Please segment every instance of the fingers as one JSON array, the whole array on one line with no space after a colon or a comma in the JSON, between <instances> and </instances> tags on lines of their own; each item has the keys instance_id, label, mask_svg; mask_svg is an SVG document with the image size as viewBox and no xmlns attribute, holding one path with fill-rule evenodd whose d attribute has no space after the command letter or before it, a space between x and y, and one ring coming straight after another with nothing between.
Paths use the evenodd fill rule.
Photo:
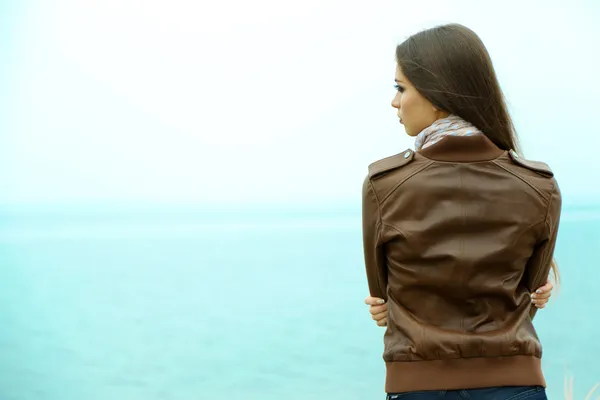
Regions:
<instances>
[{"instance_id":1,"label":"fingers","mask_svg":"<svg viewBox=\"0 0 600 400\"><path fill-rule=\"evenodd\" d=\"M540 293L542 294L533 293L531 296L531 300L532 304L536 306L538 308L545 308L546 303L548 303L550 296L551 298L551 294L552 293L549 292L545 293Z\"/></svg>"},{"instance_id":2,"label":"fingers","mask_svg":"<svg viewBox=\"0 0 600 400\"><path fill-rule=\"evenodd\" d=\"M531 294L531 300L532 304L536 306L539 309L545 308L546 304L551 296L551 292L554 287L552 283L548 280L542 287L538 288L535 292Z\"/></svg>"},{"instance_id":3,"label":"fingers","mask_svg":"<svg viewBox=\"0 0 600 400\"><path fill-rule=\"evenodd\" d=\"M384 300L380 298L368 296L368 297L365 298L365 304L372 306L375 306L385 304L385 300Z\"/></svg>"},{"instance_id":4,"label":"fingers","mask_svg":"<svg viewBox=\"0 0 600 400\"><path fill-rule=\"evenodd\" d=\"M383 304L385 305L377 306L371 306L369 307L369 311L372 315L372 319L376 321L378 321L386 318L387 316L387 304Z\"/></svg>"},{"instance_id":5,"label":"fingers","mask_svg":"<svg viewBox=\"0 0 600 400\"><path fill-rule=\"evenodd\" d=\"M532 304L536 306L538 308L545 308L546 304L547 304L548 300L532 300Z\"/></svg>"},{"instance_id":6,"label":"fingers","mask_svg":"<svg viewBox=\"0 0 600 400\"><path fill-rule=\"evenodd\" d=\"M373 321L376 321L376 324L381 327L387 326L387 305L384 299L375 297L369 296L365 298L365 304L369 305L369 312L371 313Z\"/></svg>"},{"instance_id":7,"label":"fingers","mask_svg":"<svg viewBox=\"0 0 600 400\"><path fill-rule=\"evenodd\" d=\"M372 314L372 319L376 321L381 321L379 320L386 319L387 317L387 312L383 312L376 314Z\"/></svg>"},{"instance_id":8,"label":"fingers","mask_svg":"<svg viewBox=\"0 0 600 400\"><path fill-rule=\"evenodd\" d=\"M532 295L532 299L549 301L548 300L551 296L552 295L551 292L545 292L540 294L536 293L533 293Z\"/></svg>"},{"instance_id":9,"label":"fingers","mask_svg":"<svg viewBox=\"0 0 600 400\"><path fill-rule=\"evenodd\" d=\"M382 313L387 312L387 304L383 304L385 305L377 306L370 306L369 308L369 312L373 315Z\"/></svg>"},{"instance_id":10,"label":"fingers","mask_svg":"<svg viewBox=\"0 0 600 400\"><path fill-rule=\"evenodd\" d=\"M544 286L543 286L537 289L536 292L538 294L549 292L551 292L554 286L553 285L548 279L546 283Z\"/></svg>"}]
</instances>

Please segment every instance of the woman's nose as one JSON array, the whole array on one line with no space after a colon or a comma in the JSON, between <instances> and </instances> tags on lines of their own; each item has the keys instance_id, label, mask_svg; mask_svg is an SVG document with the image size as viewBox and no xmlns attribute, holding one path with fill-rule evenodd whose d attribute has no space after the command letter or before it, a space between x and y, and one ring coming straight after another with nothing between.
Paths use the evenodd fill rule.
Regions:
<instances>
[{"instance_id":1,"label":"woman's nose","mask_svg":"<svg viewBox=\"0 0 600 400\"><path fill-rule=\"evenodd\" d=\"M394 108L399 109L400 107L400 101L398 94L396 94L392 100L391 105Z\"/></svg>"}]
</instances>

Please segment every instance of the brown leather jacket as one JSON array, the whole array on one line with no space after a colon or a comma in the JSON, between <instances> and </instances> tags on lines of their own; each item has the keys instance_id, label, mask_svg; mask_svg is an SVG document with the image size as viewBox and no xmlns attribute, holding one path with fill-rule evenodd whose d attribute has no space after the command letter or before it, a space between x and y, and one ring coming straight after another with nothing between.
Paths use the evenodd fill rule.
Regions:
<instances>
[{"instance_id":1,"label":"brown leather jacket","mask_svg":"<svg viewBox=\"0 0 600 400\"><path fill-rule=\"evenodd\" d=\"M501 386L546 385L541 369L542 348L532 322L536 309L530 304L530 293L548 279L559 223L561 196L557 183L547 165L523 159L514 153L501 150L483 135L467 137L448 137L417 153L410 150L371 164L363 189L363 231L365 260L370 294L388 300L388 323L384 338L384 357L387 372L385 391L390 392L463 389Z\"/></svg>"}]
</instances>

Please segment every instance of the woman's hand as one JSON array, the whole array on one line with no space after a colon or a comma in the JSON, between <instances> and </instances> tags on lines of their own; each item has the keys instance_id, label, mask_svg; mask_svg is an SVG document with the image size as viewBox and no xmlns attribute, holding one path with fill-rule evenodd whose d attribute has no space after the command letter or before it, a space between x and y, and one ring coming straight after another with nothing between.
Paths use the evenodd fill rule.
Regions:
<instances>
[{"instance_id":1,"label":"woman's hand","mask_svg":"<svg viewBox=\"0 0 600 400\"><path fill-rule=\"evenodd\" d=\"M532 304L536 306L539 309L545 308L546 304L551 296L551 292L553 289L553 284L548 280L545 285L539 288L533 293L531 295L531 300Z\"/></svg>"},{"instance_id":2,"label":"woman's hand","mask_svg":"<svg viewBox=\"0 0 600 400\"><path fill-rule=\"evenodd\" d=\"M369 305L369 311L372 315L372 319L376 322L377 325L382 327L387 325L387 303L382 299L370 296L365 299L365 304Z\"/></svg>"},{"instance_id":3,"label":"woman's hand","mask_svg":"<svg viewBox=\"0 0 600 400\"><path fill-rule=\"evenodd\" d=\"M387 326L387 303L382 299L369 296L365 298L365 304L369 305L369 311L377 325L382 327ZM554 285L548 280L545 285L537 289L536 292L531 295L532 298L531 302L539 309L545 308L545 307L549 300Z\"/></svg>"}]
</instances>

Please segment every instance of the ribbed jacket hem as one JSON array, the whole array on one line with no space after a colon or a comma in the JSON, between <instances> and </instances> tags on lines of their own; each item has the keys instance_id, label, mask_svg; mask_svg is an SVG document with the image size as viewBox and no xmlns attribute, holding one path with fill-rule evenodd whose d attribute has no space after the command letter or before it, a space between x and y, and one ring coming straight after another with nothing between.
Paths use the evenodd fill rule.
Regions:
<instances>
[{"instance_id":1,"label":"ribbed jacket hem","mask_svg":"<svg viewBox=\"0 0 600 400\"><path fill-rule=\"evenodd\" d=\"M451 359L447 360L392 362L386 362L386 373L385 392L390 393L433 390L451 390L470 389L503 386L546 386L541 367L541 359L533 356L512 356L510 357Z\"/></svg>"}]
</instances>

